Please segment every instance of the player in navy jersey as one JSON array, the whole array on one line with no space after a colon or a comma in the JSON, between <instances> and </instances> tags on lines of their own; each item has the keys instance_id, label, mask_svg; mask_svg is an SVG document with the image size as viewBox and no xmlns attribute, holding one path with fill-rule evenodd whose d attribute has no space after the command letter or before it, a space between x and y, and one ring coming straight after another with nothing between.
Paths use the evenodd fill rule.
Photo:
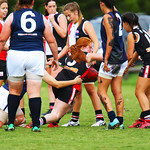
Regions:
<instances>
[{"instance_id":1,"label":"player in navy jersey","mask_svg":"<svg viewBox=\"0 0 150 150\"><path fill-rule=\"evenodd\" d=\"M114 0L100 0L100 6L101 10L104 14L101 24L101 30L100 30L102 42L103 56L103 62L102 62L99 70L98 85L98 94L108 114L110 121L107 127L107 129L113 129L120 126L120 129L124 129L123 120L123 114L124 102L121 87L122 83L122 79L123 73L127 65L127 58L122 37L122 31L123 27L122 22L122 18L120 14L117 10L114 5ZM111 86L111 90L113 95L114 95L116 107L117 117L113 109L111 101L107 93L107 91L110 84Z\"/></svg>"},{"instance_id":2,"label":"player in navy jersey","mask_svg":"<svg viewBox=\"0 0 150 150\"><path fill-rule=\"evenodd\" d=\"M43 74L44 76L45 60L43 42L43 35L48 43L53 53L54 59L53 64L57 69L58 64L58 60L57 45L56 41L52 33L49 25L44 16L40 13L32 9L34 4L34 0L20 0L16 3L18 4L17 10L9 15L5 23L1 33L0 40L0 49L1 51L5 43L9 36L11 37L10 41L10 45L7 57L7 63L8 77L9 85L8 108L8 113L9 121L7 126L6 131L14 131L14 122L16 111L18 107L20 100L19 98L22 90L24 77L26 77L27 85L27 90L29 101L29 105L32 116L33 123L33 127L32 131L38 132L40 131L39 126L39 119L41 106L41 102L40 93L42 80Z\"/></svg>"},{"instance_id":3,"label":"player in navy jersey","mask_svg":"<svg viewBox=\"0 0 150 150\"><path fill-rule=\"evenodd\" d=\"M76 44L75 44L70 47L70 51L71 55L67 58L64 68L57 76L56 78L58 81L62 81L71 80L76 77L76 76L81 75L81 78L84 78L88 72L90 68L90 64L86 63L86 54L88 57L88 52L91 52L92 50L92 42L89 38L85 37L82 37L77 40ZM79 93L81 85L80 83L80 85L68 86L64 88L60 88L60 89L53 88L54 93L56 98L54 107L51 113L46 115L40 119L41 125L45 125L44 124L58 121L59 119L63 117L70 108L72 105L74 101L74 99L78 91ZM94 58L98 56L100 61L101 59L102 61L102 56L99 54L93 54L95 53L91 54L93 58L91 59L94 60Z\"/></svg>"},{"instance_id":4,"label":"player in navy jersey","mask_svg":"<svg viewBox=\"0 0 150 150\"><path fill-rule=\"evenodd\" d=\"M139 102L140 106L142 110L140 117L133 125L129 126L129 128L135 127L136 128L150 128L150 36L146 31L142 30L141 26L140 26L138 17L136 14L129 12L130 13L125 13L123 16L123 26L125 30L129 33L127 39L128 45L128 49L127 54L130 54L127 56L130 56L128 65L125 71L125 73L127 72L129 67L134 63L136 59L140 56L143 62L143 67L142 67L138 77L135 92L135 94ZM135 49L135 53L134 51Z\"/></svg>"},{"instance_id":5,"label":"player in navy jersey","mask_svg":"<svg viewBox=\"0 0 150 150\"><path fill-rule=\"evenodd\" d=\"M93 27L91 23L85 19L84 19L81 11L79 5L75 2L71 2L69 3L68 3L64 6L63 11L67 19L70 23L68 27L68 36L66 45L63 50L59 53L58 57L60 58L64 55L68 53L69 49L70 46L75 44L77 40L78 39L82 37L88 37L92 40L93 44L93 53L96 53L99 47L99 42ZM91 126L101 126L105 125L105 123L102 112L100 100L97 94L94 82L87 82L89 83L84 83L84 86L92 102L95 112L96 120L94 124ZM73 111L72 113L71 120L67 123L61 126L78 126L80 125L79 120L80 110L82 102L82 89L77 95L76 97L75 104L73 107Z\"/></svg>"}]
</instances>

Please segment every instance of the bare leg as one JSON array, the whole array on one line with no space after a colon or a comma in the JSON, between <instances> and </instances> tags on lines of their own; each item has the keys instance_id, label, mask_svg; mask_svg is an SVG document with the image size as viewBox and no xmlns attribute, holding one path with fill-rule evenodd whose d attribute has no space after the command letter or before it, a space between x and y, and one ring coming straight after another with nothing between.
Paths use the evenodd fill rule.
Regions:
<instances>
[{"instance_id":1,"label":"bare leg","mask_svg":"<svg viewBox=\"0 0 150 150\"><path fill-rule=\"evenodd\" d=\"M58 99L56 99L54 107L51 113L44 116L46 119L46 123L52 123L59 120L61 118L65 115L68 110L69 108L70 110L70 105Z\"/></svg>"},{"instance_id":2,"label":"bare leg","mask_svg":"<svg viewBox=\"0 0 150 150\"><path fill-rule=\"evenodd\" d=\"M92 84L84 84L86 90L91 99L94 109L95 110L101 110L101 106L99 97L98 96L97 92L95 88L95 86L92 82Z\"/></svg>"},{"instance_id":3,"label":"bare leg","mask_svg":"<svg viewBox=\"0 0 150 150\"><path fill-rule=\"evenodd\" d=\"M81 85L81 90L77 93L75 98L75 102L73 106L73 112L80 112L80 110L82 102L82 87Z\"/></svg>"},{"instance_id":4,"label":"bare leg","mask_svg":"<svg viewBox=\"0 0 150 150\"><path fill-rule=\"evenodd\" d=\"M120 76L118 76L112 79L111 88L113 94L115 99L116 108L117 114L117 116L123 117L124 102L122 92L122 87L121 89L122 85L122 77Z\"/></svg>"},{"instance_id":5,"label":"bare leg","mask_svg":"<svg viewBox=\"0 0 150 150\"><path fill-rule=\"evenodd\" d=\"M148 78L146 78L138 77L137 83L136 87L135 94L138 100L141 107L142 111L145 111L150 109L150 106L149 97L146 97L150 95L147 93L147 94L145 93L149 91L146 90L149 90L150 86L150 79Z\"/></svg>"},{"instance_id":6,"label":"bare leg","mask_svg":"<svg viewBox=\"0 0 150 150\"><path fill-rule=\"evenodd\" d=\"M20 101L20 105L19 105L21 109L24 108L24 96Z\"/></svg>"},{"instance_id":7,"label":"bare leg","mask_svg":"<svg viewBox=\"0 0 150 150\"><path fill-rule=\"evenodd\" d=\"M107 93L108 88L111 82L111 79L106 79L99 76L98 79L98 95L100 98L107 112L109 112L113 110L112 104L110 99Z\"/></svg>"},{"instance_id":8,"label":"bare leg","mask_svg":"<svg viewBox=\"0 0 150 150\"><path fill-rule=\"evenodd\" d=\"M150 108L150 87L149 87L146 92L146 96L148 97L149 103L149 110Z\"/></svg>"}]
</instances>

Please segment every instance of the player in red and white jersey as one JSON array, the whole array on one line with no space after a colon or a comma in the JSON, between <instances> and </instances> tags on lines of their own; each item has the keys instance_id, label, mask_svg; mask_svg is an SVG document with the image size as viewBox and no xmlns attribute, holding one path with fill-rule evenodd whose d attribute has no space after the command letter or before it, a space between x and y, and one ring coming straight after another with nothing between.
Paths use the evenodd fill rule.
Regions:
<instances>
[{"instance_id":1,"label":"player in red and white jersey","mask_svg":"<svg viewBox=\"0 0 150 150\"><path fill-rule=\"evenodd\" d=\"M3 82L6 82L7 81L7 77L6 64L7 51L9 47L9 42L7 42L4 47L3 49L0 53L0 86L2 86ZM1 33L3 26L4 22L3 20L6 16L8 12L8 1L6 0L1 0L0 3L0 33Z\"/></svg>"}]
</instances>

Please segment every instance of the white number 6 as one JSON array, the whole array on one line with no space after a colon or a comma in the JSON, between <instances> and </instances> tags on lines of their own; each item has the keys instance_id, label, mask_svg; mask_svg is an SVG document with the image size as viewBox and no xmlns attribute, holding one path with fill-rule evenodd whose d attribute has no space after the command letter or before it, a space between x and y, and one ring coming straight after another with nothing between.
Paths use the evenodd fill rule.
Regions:
<instances>
[{"instance_id":1,"label":"white number 6","mask_svg":"<svg viewBox=\"0 0 150 150\"><path fill-rule=\"evenodd\" d=\"M21 27L25 32L29 33L33 32L36 28L36 24L35 20L31 18L27 18L28 15L32 17L35 17L35 14L30 11L26 11L28 12L24 12L21 17ZM31 27L29 28L27 28L27 24L26 26L27 22L30 22L31 23Z\"/></svg>"}]
</instances>

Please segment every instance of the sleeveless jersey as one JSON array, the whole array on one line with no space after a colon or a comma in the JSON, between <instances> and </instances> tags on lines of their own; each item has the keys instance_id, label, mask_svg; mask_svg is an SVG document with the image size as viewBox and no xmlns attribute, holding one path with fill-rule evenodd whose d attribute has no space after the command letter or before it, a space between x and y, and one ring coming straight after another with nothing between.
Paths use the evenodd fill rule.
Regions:
<instances>
[{"instance_id":1,"label":"sleeveless jersey","mask_svg":"<svg viewBox=\"0 0 150 150\"><path fill-rule=\"evenodd\" d=\"M13 14L13 21L11 27L11 32L12 30L10 44L10 49L14 50L23 51L44 51L43 42L43 34L45 27L43 19L43 15L39 12L35 11L31 9L26 8L18 11L15 11Z\"/></svg>"},{"instance_id":2,"label":"sleeveless jersey","mask_svg":"<svg viewBox=\"0 0 150 150\"><path fill-rule=\"evenodd\" d=\"M109 57L108 62L110 64L121 64L127 60L126 52L125 52L123 40L122 35L123 24L122 23L122 18L119 12L115 12L116 18L115 17L113 13L111 12L107 13L113 18L114 30L113 28L114 36L114 45L113 45L111 53ZM101 30L100 30L102 42L103 54L103 62L104 60L106 51L107 37L105 27L103 25L103 20L102 18L101 26ZM115 19L117 18L117 20Z\"/></svg>"},{"instance_id":3,"label":"sleeveless jersey","mask_svg":"<svg viewBox=\"0 0 150 150\"><path fill-rule=\"evenodd\" d=\"M7 53L7 51L6 50L2 50L0 53L0 60L2 60L6 61ZM0 20L0 33L1 33L4 22L5 21Z\"/></svg>"},{"instance_id":4,"label":"sleeveless jersey","mask_svg":"<svg viewBox=\"0 0 150 150\"><path fill-rule=\"evenodd\" d=\"M146 31L142 30L140 30L137 26L133 28L133 32L136 34L138 34L138 38L139 36L138 40L135 44L135 50L137 51L138 55L140 55L145 66L148 65L150 65L150 36Z\"/></svg>"},{"instance_id":5,"label":"sleeveless jersey","mask_svg":"<svg viewBox=\"0 0 150 150\"><path fill-rule=\"evenodd\" d=\"M63 38L59 36L59 35L56 31L49 19L48 16L45 16L45 17L49 23L52 31L57 43L58 47L58 51L61 51L66 44L67 38L68 37ZM47 42L45 42L46 55L52 55L52 53ZM54 16L54 18L57 24L59 24L59 17L62 15L64 15L57 12Z\"/></svg>"},{"instance_id":6,"label":"sleeveless jersey","mask_svg":"<svg viewBox=\"0 0 150 150\"><path fill-rule=\"evenodd\" d=\"M75 23L70 23L68 27L68 35L69 43L69 47L75 44L77 40L81 37L89 37L84 30L84 25L87 20L83 19L80 25L78 27L78 23L74 24Z\"/></svg>"}]
</instances>

